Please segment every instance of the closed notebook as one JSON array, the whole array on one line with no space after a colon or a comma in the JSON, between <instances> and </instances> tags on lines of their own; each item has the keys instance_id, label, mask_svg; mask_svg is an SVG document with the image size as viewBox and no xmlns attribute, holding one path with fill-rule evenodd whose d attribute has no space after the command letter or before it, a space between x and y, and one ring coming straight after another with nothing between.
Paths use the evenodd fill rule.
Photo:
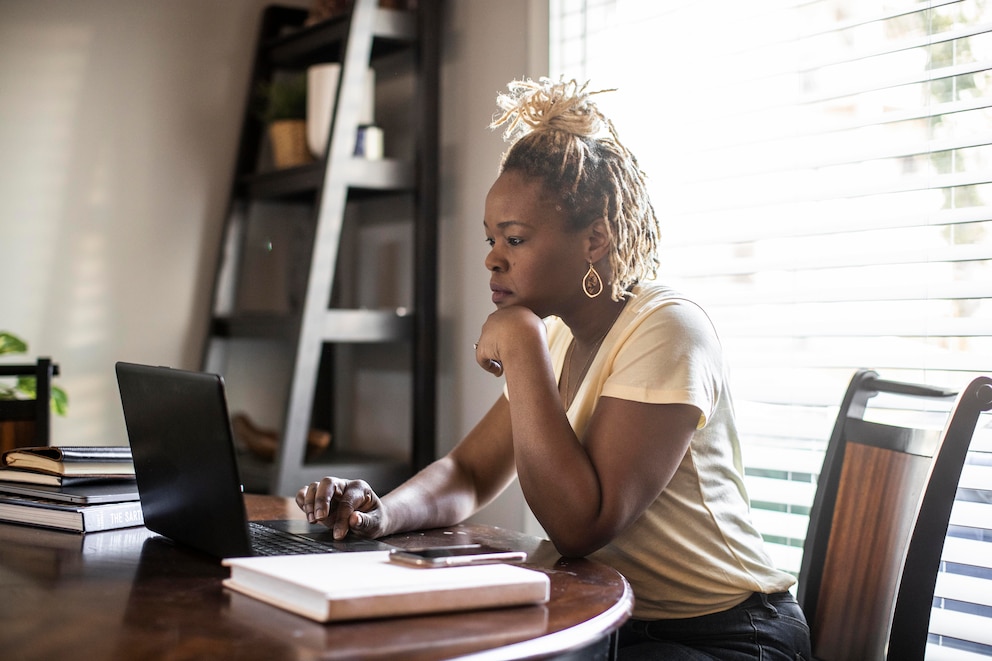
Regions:
<instances>
[{"instance_id":1,"label":"closed notebook","mask_svg":"<svg viewBox=\"0 0 992 661\"><path fill-rule=\"evenodd\" d=\"M134 476L134 469L130 449L126 446L38 446L10 450L2 454L2 463L5 467L36 472L67 476Z\"/></svg>"},{"instance_id":2,"label":"closed notebook","mask_svg":"<svg viewBox=\"0 0 992 661\"><path fill-rule=\"evenodd\" d=\"M102 474L97 476L89 475L72 475L68 476L51 473L44 473L32 470L0 468L0 484L9 483L27 484L51 486L70 486L102 482L134 483L135 479L133 474L111 475Z\"/></svg>"},{"instance_id":3,"label":"closed notebook","mask_svg":"<svg viewBox=\"0 0 992 661\"><path fill-rule=\"evenodd\" d=\"M386 551L362 552L292 556L234 558L224 560L223 564L231 568L231 576L223 581L226 587L268 603L320 622L387 617L546 603L550 593L550 581L544 573L515 565L501 564L437 568L414 568L390 562Z\"/></svg>"}]
</instances>

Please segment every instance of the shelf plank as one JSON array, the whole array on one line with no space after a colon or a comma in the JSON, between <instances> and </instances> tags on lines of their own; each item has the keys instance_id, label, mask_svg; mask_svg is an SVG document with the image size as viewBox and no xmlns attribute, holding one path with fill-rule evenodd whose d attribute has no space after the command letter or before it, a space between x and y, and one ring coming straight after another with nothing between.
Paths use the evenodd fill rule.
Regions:
<instances>
[{"instance_id":1,"label":"shelf plank","mask_svg":"<svg viewBox=\"0 0 992 661\"><path fill-rule=\"evenodd\" d=\"M266 45L268 60L275 67L302 68L316 63L340 61L342 47L348 36L349 15L342 15L276 38ZM374 30L373 57L384 56L408 47L416 40L416 24L413 15L409 12L379 8L376 13Z\"/></svg>"},{"instance_id":2,"label":"shelf plank","mask_svg":"<svg viewBox=\"0 0 992 661\"><path fill-rule=\"evenodd\" d=\"M325 342L360 343L395 342L412 338L414 315L405 310L329 309L324 318L322 326L322 337ZM296 315L252 313L213 317L211 331L212 337L231 338L247 338L296 340L299 329L299 319Z\"/></svg>"},{"instance_id":3,"label":"shelf plank","mask_svg":"<svg viewBox=\"0 0 992 661\"><path fill-rule=\"evenodd\" d=\"M216 316L211 320L211 337L234 338L281 339L289 341L295 341L300 323L295 315L252 313L253 314L239 314L223 316Z\"/></svg>"},{"instance_id":4,"label":"shelf plank","mask_svg":"<svg viewBox=\"0 0 992 661\"><path fill-rule=\"evenodd\" d=\"M324 318L322 330L323 341L329 342L364 343L401 341L411 338L413 330L413 314L389 310L328 310Z\"/></svg>"},{"instance_id":5,"label":"shelf plank","mask_svg":"<svg viewBox=\"0 0 992 661\"><path fill-rule=\"evenodd\" d=\"M257 172L245 175L239 178L239 193L245 196L258 199L273 198L285 198L297 196L306 196L311 197L320 188L324 174L324 165L322 161L316 161L308 164L275 170Z\"/></svg>"},{"instance_id":6,"label":"shelf plank","mask_svg":"<svg viewBox=\"0 0 992 661\"><path fill-rule=\"evenodd\" d=\"M394 159L381 159L373 160L360 157L356 157L349 160L348 169L344 178L349 188L370 191L386 191L391 192L412 190L415 185L414 167L411 162Z\"/></svg>"},{"instance_id":7,"label":"shelf plank","mask_svg":"<svg viewBox=\"0 0 992 661\"><path fill-rule=\"evenodd\" d=\"M325 174L325 162L321 160L299 166L244 175L239 180L239 191L241 195L256 199L302 198L309 199L321 188ZM345 185L359 193L379 192L392 193L413 190L415 183L414 168L410 162L393 159L371 160L355 156L348 162L347 171L341 180Z\"/></svg>"}]
</instances>

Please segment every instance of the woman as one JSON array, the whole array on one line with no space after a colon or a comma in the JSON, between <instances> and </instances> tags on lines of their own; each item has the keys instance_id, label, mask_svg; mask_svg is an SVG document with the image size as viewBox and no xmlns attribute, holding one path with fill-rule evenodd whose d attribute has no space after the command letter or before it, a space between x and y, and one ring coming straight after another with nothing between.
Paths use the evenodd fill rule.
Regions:
<instances>
[{"instance_id":1,"label":"woman","mask_svg":"<svg viewBox=\"0 0 992 661\"><path fill-rule=\"evenodd\" d=\"M301 488L296 500L311 522L324 522L339 539L351 532L366 538L458 523L494 499L516 476L528 504L559 552L567 556L590 556L613 566L627 577L635 593L634 617L621 631L622 658L809 658L808 627L788 589L795 579L773 568L749 519L748 502L741 478L740 451L719 341L711 322L698 306L666 287L649 283L657 269L658 224L636 159L620 142L611 122L601 114L583 85L545 80L513 82L497 100L503 112L492 127L505 126L509 148L485 203L484 231L491 249L486 259L495 310L483 325L475 351L480 367L505 378L505 392L478 424L451 452L381 499L362 481L329 477Z\"/></svg>"}]
</instances>

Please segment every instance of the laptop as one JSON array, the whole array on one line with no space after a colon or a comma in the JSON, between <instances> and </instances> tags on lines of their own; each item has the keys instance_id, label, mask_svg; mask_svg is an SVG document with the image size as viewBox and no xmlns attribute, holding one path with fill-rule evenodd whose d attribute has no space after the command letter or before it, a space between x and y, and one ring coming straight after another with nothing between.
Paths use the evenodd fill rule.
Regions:
<instances>
[{"instance_id":1,"label":"laptop","mask_svg":"<svg viewBox=\"0 0 992 661\"><path fill-rule=\"evenodd\" d=\"M223 380L220 375L122 362L115 366L145 527L179 544L191 547L217 558L350 551L388 550L394 547L382 542L355 538L335 542L327 527L302 520L248 521Z\"/></svg>"}]
</instances>

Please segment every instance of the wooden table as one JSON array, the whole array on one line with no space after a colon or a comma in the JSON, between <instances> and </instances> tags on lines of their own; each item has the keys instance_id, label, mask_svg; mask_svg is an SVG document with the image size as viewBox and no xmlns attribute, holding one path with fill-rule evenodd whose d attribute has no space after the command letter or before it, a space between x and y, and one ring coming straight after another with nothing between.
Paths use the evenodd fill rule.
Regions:
<instances>
[{"instance_id":1,"label":"wooden table","mask_svg":"<svg viewBox=\"0 0 992 661\"><path fill-rule=\"evenodd\" d=\"M551 600L547 605L322 625L222 588L221 581L229 571L212 558L172 544L142 527L82 535L0 523L0 657L8 661L63 659L98 661L106 659L227 659L276 661L282 659L444 659L465 656L472 659L567 658L603 658L610 650L608 638L630 614L634 598L628 584L615 570L592 560L561 558L545 540L494 527L473 525L393 536L386 541L398 546L416 546L428 543L480 542L506 548L522 548L530 553L527 565L545 571L551 578ZM302 518L292 501L271 496L245 496L252 519Z\"/></svg>"}]
</instances>

